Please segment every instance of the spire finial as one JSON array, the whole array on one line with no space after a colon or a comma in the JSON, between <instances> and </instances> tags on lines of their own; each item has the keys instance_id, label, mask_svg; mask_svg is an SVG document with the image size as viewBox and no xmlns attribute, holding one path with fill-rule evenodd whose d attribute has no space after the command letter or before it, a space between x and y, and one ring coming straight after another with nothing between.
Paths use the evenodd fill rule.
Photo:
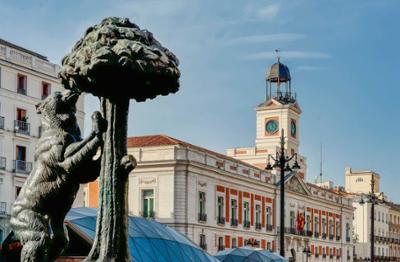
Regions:
<instances>
[{"instance_id":1,"label":"spire finial","mask_svg":"<svg viewBox=\"0 0 400 262\"><path fill-rule=\"evenodd\" d=\"M278 63L280 63L280 58L279 51L280 51L278 47L276 50L275 48L275 52L277 57Z\"/></svg>"}]
</instances>

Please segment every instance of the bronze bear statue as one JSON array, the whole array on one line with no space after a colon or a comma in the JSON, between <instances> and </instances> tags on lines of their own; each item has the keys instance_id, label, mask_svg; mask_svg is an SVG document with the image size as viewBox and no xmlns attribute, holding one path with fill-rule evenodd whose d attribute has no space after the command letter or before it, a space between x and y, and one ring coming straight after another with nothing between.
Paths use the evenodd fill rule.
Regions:
<instances>
[{"instance_id":1,"label":"bronze bear statue","mask_svg":"<svg viewBox=\"0 0 400 262\"><path fill-rule=\"evenodd\" d=\"M81 184L95 180L99 175L101 166L100 157L94 159L103 145L102 136L108 126L98 111L92 114L92 131L86 139L82 140L76 117L76 104L79 94L71 91L54 93L37 106L37 113L42 115L42 135L38 141L35 151L34 160L34 167L24 184L12 208L11 218L10 222L15 234L22 244L21 261L38 261L42 262L53 261L66 248L68 241L68 236L64 229L64 218L71 207Z\"/></svg>"}]
</instances>

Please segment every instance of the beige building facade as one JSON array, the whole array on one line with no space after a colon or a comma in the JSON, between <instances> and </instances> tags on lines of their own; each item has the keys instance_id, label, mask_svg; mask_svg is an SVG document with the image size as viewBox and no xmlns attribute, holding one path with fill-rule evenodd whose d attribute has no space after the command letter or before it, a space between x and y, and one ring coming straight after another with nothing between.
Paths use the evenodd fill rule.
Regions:
<instances>
[{"instance_id":1,"label":"beige building facade","mask_svg":"<svg viewBox=\"0 0 400 262\"><path fill-rule=\"evenodd\" d=\"M389 253L390 257L395 261L400 261L400 206L399 204L389 203L390 208L389 211L389 238L390 236Z\"/></svg>"}]
</instances>

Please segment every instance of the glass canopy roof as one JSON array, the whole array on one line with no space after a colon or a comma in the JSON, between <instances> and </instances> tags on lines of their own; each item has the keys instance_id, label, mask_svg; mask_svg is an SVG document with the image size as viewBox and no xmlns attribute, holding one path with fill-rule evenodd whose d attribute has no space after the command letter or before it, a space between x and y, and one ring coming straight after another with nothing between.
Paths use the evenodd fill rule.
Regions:
<instances>
[{"instance_id":1,"label":"glass canopy roof","mask_svg":"<svg viewBox=\"0 0 400 262\"><path fill-rule=\"evenodd\" d=\"M148 220L144 218L129 216L128 220L129 224L128 228L129 234L129 247L133 262L161 262L174 261L179 262L200 261L198 262L207 261L218 261L197 246L187 238L173 229L153 220ZM95 233L97 210L88 208L73 208L67 215L65 220L67 224L72 224L74 228L79 230L92 240L94 239Z\"/></svg>"},{"instance_id":2,"label":"glass canopy roof","mask_svg":"<svg viewBox=\"0 0 400 262\"><path fill-rule=\"evenodd\" d=\"M214 256L222 262L263 262L278 261L287 262L288 260L275 253L265 250L255 249L248 247L242 247L238 248L230 249L219 252Z\"/></svg>"}]
</instances>

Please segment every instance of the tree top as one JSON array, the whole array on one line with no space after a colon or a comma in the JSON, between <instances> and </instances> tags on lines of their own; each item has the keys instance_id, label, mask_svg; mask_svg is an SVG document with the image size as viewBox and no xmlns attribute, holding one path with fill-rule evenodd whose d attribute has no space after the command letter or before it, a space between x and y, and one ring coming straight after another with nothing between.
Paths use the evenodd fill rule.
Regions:
<instances>
[{"instance_id":1,"label":"tree top","mask_svg":"<svg viewBox=\"0 0 400 262\"><path fill-rule=\"evenodd\" d=\"M63 58L61 71L59 75L65 88L83 92L87 92L99 96L114 98L132 98L139 102L148 98L152 99L158 95L166 95L178 91L180 72L178 68L179 62L176 56L157 41L149 31L140 29L137 25L124 18L109 17L104 19L100 24L88 28L83 38L76 43L71 52Z\"/></svg>"}]
</instances>

